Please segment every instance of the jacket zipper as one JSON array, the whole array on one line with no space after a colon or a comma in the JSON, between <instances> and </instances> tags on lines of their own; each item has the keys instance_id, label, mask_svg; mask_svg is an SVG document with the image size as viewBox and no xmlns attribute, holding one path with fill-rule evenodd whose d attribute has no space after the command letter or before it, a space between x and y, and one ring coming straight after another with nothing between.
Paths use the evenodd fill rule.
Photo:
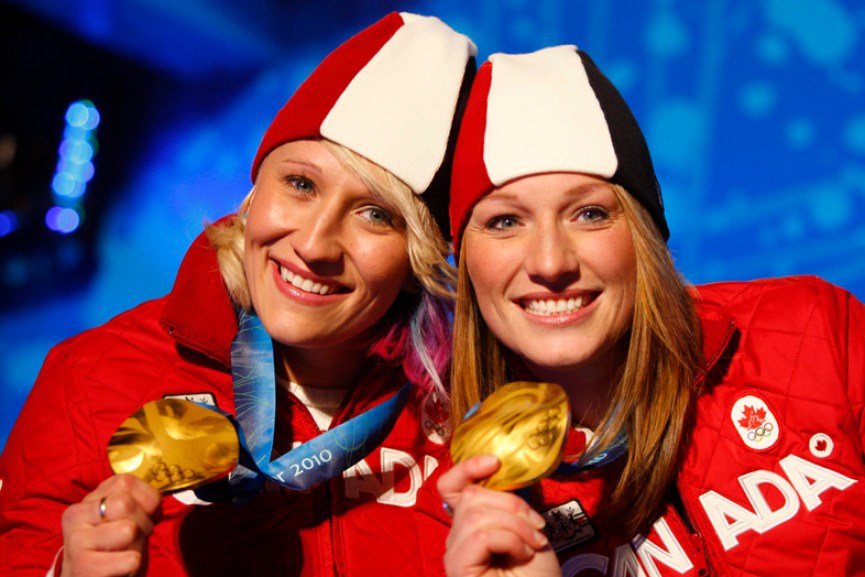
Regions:
<instances>
[{"instance_id":1,"label":"jacket zipper","mask_svg":"<svg viewBox=\"0 0 865 577\"><path fill-rule=\"evenodd\" d=\"M713 569L707 553L705 541L702 535L696 528L688 513L682 496L677 487L672 490L672 502L688 532L688 538L692 549L694 553L689 555L699 577L713 577L717 574Z\"/></svg>"}]
</instances>

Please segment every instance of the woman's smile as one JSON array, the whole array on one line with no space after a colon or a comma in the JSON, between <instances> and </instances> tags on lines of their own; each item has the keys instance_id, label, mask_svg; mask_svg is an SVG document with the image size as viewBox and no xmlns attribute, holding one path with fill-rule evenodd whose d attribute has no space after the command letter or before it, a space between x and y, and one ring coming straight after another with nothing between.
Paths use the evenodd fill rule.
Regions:
<instances>
[{"instance_id":1,"label":"woman's smile","mask_svg":"<svg viewBox=\"0 0 865 577\"><path fill-rule=\"evenodd\" d=\"M569 368L588 371L611 360L616 345L630 326L635 297L636 263L630 229L612 187L602 179L578 173L555 173L529 176L508 183L487 195L474 207L464 233L464 258L481 313L493 334L512 352L540 374Z\"/></svg>"},{"instance_id":2,"label":"woman's smile","mask_svg":"<svg viewBox=\"0 0 865 577\"><path fill-rule=\"evenodd\" d=\"M592 293L586 292L581 292L576 294L557 294L530 296L522 297L516 301L527 313L550 320L556 320L560 322L565 322L572 318L579 318L581 312L593 302L596 296Z\"/></svg>"},{"instance_id":3,"label":"woman's smile","mask_svg":"<svg viewBox=\"0 0 865 577\"><path fill-rule=\"evenodd\" d=\"M280 279L294 290L289 290L290 294L295 294L298 292L305 294L318 295L324 296L347 292L346 288L336 284L331 280L320 278L312 274L290 269L290 265L285 265L275 262L275 266Z\"/></svg>"},{"instance_id":4,"label":"woman's smile","mask_svg":"<svg viewBox=\"0 0 865 577\"><path fill-rule=\"evenodd\" d=\"M413 277L408 259L406 234L399 215L372 192L358 176L346 167L319 141L293 141L282 145L269 154L261 165L247 216L244 257L244 266L254 307L268 332L284 346L294 348L296 355L307 349L332 352L334 358L340 358L346 346L362 351L380 330L383 318Z\"/></svg>"}]
</instances>

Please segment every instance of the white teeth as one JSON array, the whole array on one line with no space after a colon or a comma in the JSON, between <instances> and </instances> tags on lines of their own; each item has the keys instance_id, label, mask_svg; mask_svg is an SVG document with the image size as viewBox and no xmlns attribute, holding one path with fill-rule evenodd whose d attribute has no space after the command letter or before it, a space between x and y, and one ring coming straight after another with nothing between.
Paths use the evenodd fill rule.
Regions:
<instances>
[{"instance_id":1,"label":"white teeth","mask_svg":"<svg viewBox=\"0 0 865 577\"><path fill-rule=\"evenodd\" d=\"M546 316L571 313L580 309L583 303L583 296L566 299L535 300L529 301L525 307L528 312L542 316Z\"/></svg>"},{"instance_id":2,"label":"white teeth","mask_svg":"<svg viewBox=\"0 0 865 577\"><path fill-rule=\"evenodd\" d=\"M320 283L316 283L309 279L304 278L299 275L295 274L283 267L280 267L280 276L284 281L305 292L310 293L325 295L331 291L331 287Z\"/></svg>"}]
</instances>

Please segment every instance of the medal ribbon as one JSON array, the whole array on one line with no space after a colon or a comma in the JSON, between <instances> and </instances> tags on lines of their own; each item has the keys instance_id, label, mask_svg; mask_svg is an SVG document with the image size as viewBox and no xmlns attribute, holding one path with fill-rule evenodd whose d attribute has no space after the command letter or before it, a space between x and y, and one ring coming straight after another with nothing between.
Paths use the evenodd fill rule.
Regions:
<instances>
[{"instance_id":1,"label":"medal ribbon","mask_svg":"<svg viewBox=\"0 0 865 577\"><path fill-rule=\"evenodd\" d=\"M605 465L614 461L626 453L628 447L627 434L622 430L615 438L611 445L607 447L605 451L584 462L582 457L570 462L562 461L554 473L558 474L573 474ZM588 453L591 447L587 446L583 454Z\"/></svg>"},{"instance_id":2,"label":"medal ribbon","mask_svg":"<svg viewBox=\"0 0 865 577\"><path fill-rule=\"evenodd\" d=\"M557 468L554 473L564 475L575 474L587 470L602 466L615 461L620 457L627 452L628 444L627 435L625 431L620 431L611 444L605 451L582 463L582 456L578 457L572 461L562 461ZM463 420L467 419L475 413L479 408L481 404L480 402L469 409L464 416ZM581 453L583 455L589 452L590 446L586 446ZM579 431L575 431L580 434L585 434Z\"/></svg>"},{"instance_id":3,"label":"medal ribbon","mask_svg":"<svg viewBox=\"0 0 865 577\"><path fill-rule=\"evenodd\" d=\"M236 415L234 419L240 442L240 464L229 478L232 499L237 502L251 498L263 485L266 479L292 490L304 490L340 474L367 455L387 437L410 396L411 386L408 382L389 400L310 440L273 460L272 456L276 413L276 387L272 340L256 315L240 310L238 318L238 331L231 347L231 358Z\"/></svg>"},{"instance_id":4,"label":"medal ribbon","mask_svg":"<svg viewBox=\"0 0 865 577\"><path fill-rule=\"evenodd\" d=\"M603 452L583 463L581 458L568 462L562 461L553 474L560 475L570 475L575 474L611 463L627 452L627 435L622 431L614 440L612 444ZM514 492L531 504L530 487L525 487ZM589 447L586 447L584 454L588 451Z\"/></svg>"}]
</instances>

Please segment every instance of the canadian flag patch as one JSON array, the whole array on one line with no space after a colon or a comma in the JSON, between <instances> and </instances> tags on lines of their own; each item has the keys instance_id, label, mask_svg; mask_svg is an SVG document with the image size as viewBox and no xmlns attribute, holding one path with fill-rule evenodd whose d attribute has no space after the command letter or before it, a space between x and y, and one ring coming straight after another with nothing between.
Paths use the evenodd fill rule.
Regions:
<instances>
[{"instance_id":1,"label":"canadian flag patch","mask_svg":"<svg viewBox=\"0 0 865 577\"><path fill-rule=\"evenodd\" d=\"M829 435L822 433L816 433L810 438L809 445L809 449L812 455L819 458L826 458L832 454L834 447L834 443L832 439Z\"/></svg>"},{"instance_id":2,"label":"canadian flag patch","mask_svg":"<svg viewBox=\"0 0 865 577\"><path fill-rule=\"evenodd\" d=\"M756 451L764 451L775 445L779 439L780 433L777 419L764 400L754 395L747 395L740 398L733 404L730 415L733 424L745 445Z\"/></svg>"}]
</instances>

